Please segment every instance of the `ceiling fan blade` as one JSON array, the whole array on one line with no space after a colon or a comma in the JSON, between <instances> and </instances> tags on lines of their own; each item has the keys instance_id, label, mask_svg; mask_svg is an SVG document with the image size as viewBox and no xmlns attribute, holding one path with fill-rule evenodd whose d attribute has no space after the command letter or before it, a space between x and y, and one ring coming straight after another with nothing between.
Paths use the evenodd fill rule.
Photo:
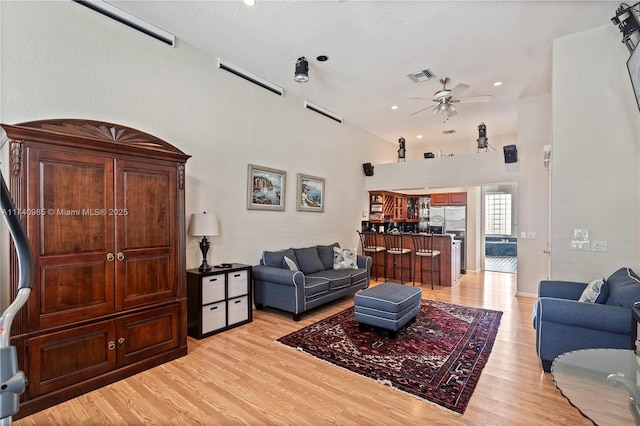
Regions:
<instances>
[{"instance_id":1,"label":"ceiling fan blade","mask_svg":"<svg viewBox=\"0 0 640 426\"><path fill-rule=\"evenodd\" d=\"M452 89L449 94L448 97L458 97L459 95L470 87L469 85L462 83L460 83Z\"/></svg>"},{"instance_id":2,"label":"ceiling fan blade","mask_svg":"<svg viewBox=\"0 0 640 426\"><path fill-rule=\"evenodd\" d=\"M407 99L418 100L429 100L429 101L432 99L420 97L410 97Z\"/></svg>"},{"instance_id":3,"label":"ceiling fan blade","mask_svg":"<svg viewBox=\"0 0 640 426\"><path fill-rule=\"evenodd\" d=\"M429 106L421 109L420 109L409 114L410 115L414 115L424 111L432 108L432 105Z\"/></svg>"},{"instance_id":4,"label":"ceiling fan blade","mask_svg":"<svg viewBox=\"0 0 640 426\"><path fill-rule=\"evenodd\" d=\"M483 96L479 96L463 97L456 100L462 103L479 103L486 102L490 101L491 97L491 95L481 95Z\"/></svg>"}]
</instances>

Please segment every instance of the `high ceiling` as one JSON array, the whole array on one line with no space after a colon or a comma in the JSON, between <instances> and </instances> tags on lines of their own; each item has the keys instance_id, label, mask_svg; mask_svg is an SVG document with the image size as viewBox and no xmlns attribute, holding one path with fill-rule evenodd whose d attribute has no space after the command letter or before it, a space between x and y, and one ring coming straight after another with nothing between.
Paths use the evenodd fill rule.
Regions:
<instances>
[{"instance_id":1,"label":"high ceiling","mask_svg":"<svg viewBox=\"0 0 640 426\"><path fill-rule=\"evenodd\" d=\"M517 102L519 98L551 92L552 41L557 38L603 25L610 25L617 31L610 21L620 3L613 1L273 1L258 0L254 6L247 6L241 1L128 1L109 1L123 10L176 35L178 42L186 42L214 57L223 59L284 88L289 93L324 107L351 123L395 144L401 135L407 140L407 149L436 142L442 145L460 139L475 144L480 121L486 123L489 136L515 134L517 127ZM444 117L427 110L414 116L409 114L430 105L434 93L442 88L438 80L442 77L450 77L449 89L460 83L471 85L461 97L491 95L488 103L459 103L457 115L444 122ZM300 55L309 59L310 79L306 84L293 81L294 65ZM437 77L426 82L414 83L406 75L426 68ZM316 61L318 55L328 55L328 62ZM456 130L455 134L442 134L446 130ZM494 87L495 81L502 81L502 86ZM426 100L415 100L410 97L422 97Z\"/></svg>"}]
</instances>

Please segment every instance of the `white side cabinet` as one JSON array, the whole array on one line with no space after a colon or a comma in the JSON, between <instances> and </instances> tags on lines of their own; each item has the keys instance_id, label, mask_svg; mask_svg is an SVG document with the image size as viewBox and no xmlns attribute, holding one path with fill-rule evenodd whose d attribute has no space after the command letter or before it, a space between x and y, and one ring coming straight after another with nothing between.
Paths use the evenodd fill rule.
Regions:
<instances>
[{"instance_id":1,"label":"white side cabinet","mask_svg":"<svg viewBox=\"0 0 640 426\"><path fill-rule=\"evenodd\" d=\"M234 264L229 268L221 268L213 267L210 271L204 272L194 269L187 271L188 336L199 339L252 321L251 265Z\"/></svg>"}]
</instances>

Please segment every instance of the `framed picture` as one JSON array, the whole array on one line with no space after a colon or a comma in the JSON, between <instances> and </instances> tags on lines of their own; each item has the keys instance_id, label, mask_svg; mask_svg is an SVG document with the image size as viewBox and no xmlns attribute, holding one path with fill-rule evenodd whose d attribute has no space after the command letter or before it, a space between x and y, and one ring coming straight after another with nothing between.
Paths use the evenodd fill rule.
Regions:
<instances>
[{"instance_id":1,"label":"framed picture","mask_svg":"<svg viewBox=\"0 0 640 426\"><path fill-rule=\"evenodd\" d=\"M247 210L264 210L285 211L286 172L281 170L249 164L248 167L247 190Z\"/></svg>"},{"instance_id":2,"label":"framed picture","mask_svg":"<svg viewBox=\"0 0 640 426\"><path fill-rule=\"evenodd\" d=\"M297 211L324 212L325 190L325 179L298 173L297 178L297 200L296 207Z\"/></svg>"}]
</instances>

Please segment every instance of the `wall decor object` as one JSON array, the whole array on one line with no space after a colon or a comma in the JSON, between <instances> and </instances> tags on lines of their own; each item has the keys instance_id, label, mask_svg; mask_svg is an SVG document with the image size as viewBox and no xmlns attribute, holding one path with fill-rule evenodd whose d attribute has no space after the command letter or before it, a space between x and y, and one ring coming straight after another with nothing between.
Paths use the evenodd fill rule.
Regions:
<instances>
[{"instance_id":1,"label":"wall decor object","mask_svg":"<svg viewBox=\"0 0 640 426\"><path fill-rule=\"evenodd\" d=\"M296 207L297 211L324 212L325 186L325 179L323 178L297 173L297 202Z\"/></svg>"},{"instance_id":2,"label":"wall decor object","mask_svg":"<svg viewBox=\"0 0 640 426\"><path fill-rule=\"evenodd\" d=\"M248 167L247 190L247 210L264 210L285 211L286 171L249 164Z\"/></svg>"}]
</instances>

